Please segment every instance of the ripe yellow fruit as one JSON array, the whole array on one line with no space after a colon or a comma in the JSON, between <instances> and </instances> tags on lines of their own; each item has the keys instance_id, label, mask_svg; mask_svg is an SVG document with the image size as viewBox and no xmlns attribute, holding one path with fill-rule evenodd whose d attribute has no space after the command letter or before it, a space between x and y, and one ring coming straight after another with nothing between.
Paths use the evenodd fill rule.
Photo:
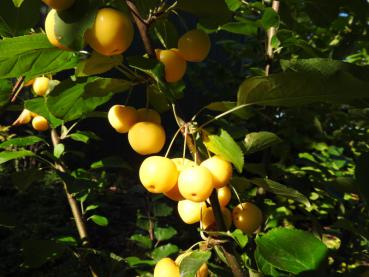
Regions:
<instances>
[{"instance_id":1,"label":"ripe yellow fruit","mask_svg":"<svg viewBox=\"0 0 369 277\"><path fill-rule=\"evenodd\" d=\"M46 77L36 77L32 86L33 90L34 91L36 95L40 96L44 96L47 92L49 88L49 79Z\"/></svg>"},{"instance_id":2,"label":"ripe yellow fruit","mask_svg":"<svg viewBox=\"0 0 369 277\"><path fill-rule=\"evenodd\" d=\"M208 35L204 31L197 29L195 29L188 32L181 36L178 42L178 47L179 51L183 57L186 61L195 62L200 62L204 60L208 55L210 48L210 40Z\"/></svg>"},{"instance_id":3,"label":"ripe yellow fruit","mask_svg":"<svg viewBox=\"0 0 369 277\"><path fill-rule=\"evenodd\" d=\"M173 158L172 160L175 164L179 172L183 171L185 169L196 165L197 164L193 161L189 160L185 158ZM184 199L184 198L181 194L178 187L178 181L175 186L169 191L165 193L164 193L167 197L175 201L179 201Z\"/></svg>"},{"instance_id":4,"label":"ripe yellow fruit","mask_svg":"<svg viewBox=\"0 0 369 277\"><path fill-rule=\"evenodd\" d=\"M133 107L121 105L114 105L109 109L108 116L108 120L111 125L117 132L122 133L127 133L132 126L138 121L138 117L136 109Z\"/></svg>"},{"instance_id":5,"label":"ripe yellow fruit","mask_svg":"<svg viewBox=\"0 0 369 277\"><path fill-rule=\"evenodd\" d=\"M187 199L196 202L201 202L206 200L211 194L213 190L213 185L212 176L209 170L202 166L196 166L194 167L188 168L182 171L179 176L178 181L178 185L180 193Z\"/></svg>"},{"instance_id":6,"label":"ripe yellow fruit","mask_svg":"<svg viewBox=\"0 0 369 277\"><path fill-rule=\"evenodd\" d=\"M168 258L163 258L155 265L154 272L154 277L180 277L180 271L179 267L172 259Z\"/></svg>"},{"instance_id":7,"label":"ripe yellow fruit","mask_svg":"<svg viewBox=\"0 0 369 277\"><path fill-rule=\"evenodd\" d=\"M234 208L232 212L233 223L236 227L237 228L241 230L245 233L249 235L253 233L259 228L262 223L263 217L261 210L255 205L249 202L245 202L240 204L235 207Z\"/></svg>"},{"instance_id":8,"label":"ripe yellow fruit","mask_svg":"<svg viewBox=\"0 0 369 277\"><path fill-rule=\"evenodd\" d=\"M166 137L165 132L162 126L151 122L138 122L131 127L128 133L128 140L133 150L142 155L147 155L156 153L160 152L163 147L165 143Z\"/></svg>"},{"instance_id":9,"label":"ripe yellow fruit","mask_svg":"<svg viewBox=\"0 0 369 277\"><path fill-rule=\"evenodd\" d=\"M131 44L133 39L134 31L133 26L128 16L117 10L110 8L103 8L98 11L96 17L93 27L86 32L86 42L96 51L103 55L109 56L116 55L120 54L127 50Z\"/></svg>"},{"instance_id":10,"label":"ripe yellow fruit","mask_svg":"<svg viewBox=\"0 0 369 277\"><path fill-rule=\"evenodd\" d=\"M203 209L202 208L201 221L200 220L202 229L207 230L211 230L215 229L216 222L212 207L207 207ZM228 208L222 207L221 210L223 215L223 219L227 230L229 230L232 224L232 214Z\"/></svg>"},{"instance_id":11,"label":"ripe yellow fruit","mask_svg":"<svg viewBox=\"0 0 369 277\"><path fill-rule=\"evenodd\" d=\"M231 189L230 190L229 186L225 186L218 189L217 190L218 200L221 207L225 207L230 201L232 196Z\"/></svg>"},{"instance_id":12,"label":"ripe yellow fruit","mask_svg":"<svg viewBox=\"0 0 369 277\"><path fill-rule=\"evenodd\" d=\"M207 277L208 275L208 268L207 263L204 263L198 270L195 277ZM189 251L184 253L183 253L178 256L175 261L175 262L179 267L183 259L192 253L193 252Z\"/></svg>"},{"instance_id":13,"label":"ripe yellow fruit","mask_svg":"<svg viewBox=\"0 0 369 277\"><path fill-rule=\"evenodd\" d=\"M23 110L16 120L11 124L14 126L15 126L27 124L31 121L32 117L32 112L26 109L23 109Z\"/></svg>"},{"instance_id":14,"label":"ripe yellow fruit","mask_svg":"<svg viewBox=\"0 0 369 277\"><path fill-rule=\"evenodd\" d=\"M202 162L201 165L207 168L211 173L213 177L213 186L216 188L220 188L227 185L229 181L232 176L233 171L231 163L223 159L219 156L216 155Z\"/></svg>"},{"instance_id":15,"label":"ripe yellow fruit","mask_svg":"<svg viewBox=\"0 0 369 277\"><path fill-rule=\"evenodd\" d=\"M170 83L173 83L178 81L181 80L184 75L186 71L187 65L186 61L179 55L175 49L171 50L156 50L156 54L157 58L160 62L164 64L165 76L166 81Z\"/></svg>"},{"instance_id":16,"label":"ripe yellow fruit","mask_svg":"<svg viewBox=\"0 0 369 277\"><path fill-rule=\"evenodd\" d=\"M49 6L50 8L58 10L64 10L70 7L74 4L75 0L42 0L45 4Z\"/></svg>"},{"instance_id":17,"label":"ripe yellow fruit","mask_svg":"<svg viewBox=\"0 0 369 277\"><path fill-rule=\"evenodd\" d=\"M169 191L176 184L178 177L178 171L173 161L168 158L160 156L150 156L143 161L140 167L139 172L139 177L141 182L145 188L149 191L153 193L163 193Z\"/></svg>"},{"instance_id":18,"label":"ripe yellow fruit","mask_svg":"<svg viewBox=\"0 0 369 277\"><path fill-rule=\"evenodd\" d=\"M152 109L146 108L141 108L137 110L138 118L138 122L152 122L160 125L161 123L161 118L160 114L156 111Z\"/></svg>"},{"instance_id":19,"label":"ripe yellow fruit","mask_svg":"<svg viewBox=\"0 0 369 277\"><path fill-rule=\"evenodd\" d=\"M206 206L204 202L195 202L185 199L186 200L182 200L178 201L177 208L180 218L187 224L193 224L200 221L202 208L206 208Z\"/></svg>"},{"instance_id":20,"label":"ripe yellow fruit","mask_svg":"<svg viewBox=\"0 0 369 277\"><path fill-rule=\"evenodd\" d=\"M45 31L48 39L51 44L56 47L65 50L70 50L68 47L60 43L55 33L55 18L57 11L54 9L52 9L48 14L45 20Z\"/></svg>"},{"instance_id":21,"label":"ripe yellow fruit","mask_svg":"<svg viewBox=\"0 0 369 277\"><path fill-rule=\"evenodd\" d=\"M33 128L38 131L46 131L49 127L49 125L47 119L39 115L37 115L37 116L33 118L32 123Z\"/></svg>"}]
</instances>

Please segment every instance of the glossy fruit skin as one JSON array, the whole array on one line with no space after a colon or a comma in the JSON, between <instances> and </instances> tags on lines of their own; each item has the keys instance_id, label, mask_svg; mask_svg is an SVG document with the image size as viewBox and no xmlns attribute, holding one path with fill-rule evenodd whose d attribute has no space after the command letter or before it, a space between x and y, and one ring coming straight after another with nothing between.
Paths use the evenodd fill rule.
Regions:
<instances>
[{"instance_id":1,"label":"glossy fruit skin","mask_svg":"<svg viewBox=\"0 0 369 277\"><path fill-rule=\"evenodd\" d=\"M117 132L122 133L127 133L132 126L138 121L138 115L136 109L133 107L121 105L114 105L109 109L108 116L108 120L110 124Z\"/></svg>"},{"instance_id":2,"label":"glossy fruit skin","mask_svg":"<svg viewBox=\"0 0 369 277\"><path fill-rule=\"evenodd\" d=\"M185 158L173 158L172 160L175 164L179 173L185 169L191 167L195 166L197 164L193 161L189 160ZM175 201L179 201L184 199L184 198L181 194L178 187L178 181L175 186L169 191L163 194L169 198Z\"/></svg>"},{"instance_id":3,"label":"glossy fruit skin","mask_svg":"<svg viewBox=\"0 0 369 277\"><path fill-rule=\"evenodd\" d=\"M74 4L75 0L42 0L43 2L51 8L59 11L60 10L64 10L70 7Z\"/></svg>"},{"instance_id":4,"label":"glossy fruit skin","mask_svg":"<svg viewBox=\"0 0 369 277\"><path fill-rule=\"evenodd\" d=\"M122 53L128 49L131 44L133 40L134 32L133 26L128 16L117 10L110 8L101 8L97 13L96 18L94 24L91 29L87 30L86 35L86 42L96 51L103 55L110 56L114 55L118 55Z\"/></svg>"},{"instance_id":5,"label":"glossy fruit skin","mask_svg":"<svg viewBox=\"0 0 369 277\"><path fill-rule=\"evenodd\" d=\"M201 221L201 228L205 230L216 230L216 222L212 207L207 207L203 209L202 208ZM227 230L229 230L232 224L232 214L229 209L225 208L226 207L221 207L221 210L223 215L223 219Z\"/></svg>"},{"instance_id":6,"label":"glossy fruit skin","mask_svg":"<svg viewBox=\"0 0 369 277\"><path fill-rule=\"evenodd\" d=\"M234 225L245 233L249 235L251 235L260 227L262 223L263 217L261 210L255 205L249 202L245 202L240 204L233 208L232 214L233 222Z\"/></svg>"},{"instance_id":7,"label":"glossy fruit skin","mask_svg":"<svg viewBox=\"0 0 369 277\"><path fill-rule=\"evenodd\" d=\"M37 116L33 118L32 123L33 128L38 131L45 131L49 129L49 125L47 119L39 115L37 115Z\"/></svg>"},{"instance_id":8,"label":"glossy fruit skin","mask_svg":"<svg viewBox=\"0 0 369 277\"><path fill-rule=\"evenodd\" d=\"M202 166L196 166L183 170L180 174L178 180L178 185L180 193L187 199L196 202L202 202L206 200L210 196L212 192L214 187L213 188L212 176L209 170Z\"/></svg>"},{"instance_id":9,"label":"glossy fruit skin","mask_svg":"<svg viewBox=\"0 0 369 277\"><path fill-rule=\"evenodd\" d=\"M151 122L138 122L131 127L128 133L128 140L130 144L134 151L142 155L147 155L156 153L160 152L163 147L165 143L166 137L165 132L162 126Z\"/></svg>"},{"instance_id":10,"label":"glossy fruit skin","mask_svg":"<svg viewBox=\"0 0 369 277\"><path fill-rule=\"evenodd\" d=\"M221 207L225 207L230 201L232 196L231 189L230 190L229 186L225 186L218 189L217 190L218 200Z\"/></svg>"},{"instance_id":11,"label":"glossy fruit skin","mask_svg":"<svg viewBox=\"0 0 369 277\"><path fill-rule=\"evenodd\" d=\"M213 177L213 186L216 188L220 188L224 186L228 185L229 182L232 176L233 171L231 163L225 160L218 156L214 156L210 158L209 158L201 163L201 165L207 168L211 173Z\"/></svg>"},{"instance_id":12,"label":"glossy fruit skin","mask_svg":"<svg viewBox=\"0 0 369 277\"><path fill-rule=\"evenodd\" d=\"M50 10L45 20L45 31L48 39L50 43L54 46L63 50L70 50L68 47L60 43L55 33L55 17L57 12L55 9L51 9L53 10Z\"/></svg>"},{"instance_id":13,"label":"glossy fruit skin","mask_svg":"<svg viewBox=\"0 0 369 277\"><path fill-rule=\"evenodd\" d=\"M180 277L180 272L179 267L172 259L168 258L163 258L155 265L153 277Z\"/></svg>"},{"instance_id":14,"label":"glossy fruit skin","mask_svg":"<svg viewBox=\"0 0 369 277\"><path fill-rule=\"evenodd\" d=\"M138 122L152 122L160 125L161 123L161 118L160 114L156 111L152 109L146 108L141 108L137 110L138 118Z\"/></svg>"},{"instance_id":15,"label":"glossy fruit skin","mask_svg":"<svg viewBox=\"0 0 369 277\"><path fill-rule=\"evenodd\" d=\"M186 200L182 200L178 201L177 208L179 214L181 219L187 224L193 224L200 221L202 208L206 208L206 206L204 202L195 202L185 199Z\"/></svg>"},{"instance_id":16,"label":"glossy fruit skin","mask_svg":"<svg viewBox=\"0 0 369 277\"><path fill-rule=\"evenodd\" d=\"M178 177L178 171L174 163L168 158L160 156L150 156L143 161L140 167L139 172L139 177L141 182L145 188L149 191L153 193L163 193L169 191L176 184Z\"/></svg>"},{"instance_id":17,"label":"glossy fruit skin","mask_svg":"<svg viewBox=\"0 0 369 277\"><path fill-rule=\"evenodd\" d=\"M208 35L204 31L197 29L195 29L188 32L181 36L178 42L178 47L179 51L183 57L186 61L195 62L200 62L204 60L208 55L210 48L211 43Z\"/></svg>"},{"instance_id":18,"label":"glossy fruit skin","mask_svg":"<svg viewBox=\"0 0 369 277\"><path fill-rule=\"evenodd\" d=\"M36 77L32 86L33 90L34 91L36 95L41 96L47 95L46 94L49 88L49 79L46 77Z\"/></svg>"},{"instance_id":19,"label":"glossy fruit skin","mask_svg":"<svg viewBox=\"0 0 369 277\"><path fill-rule=\"evenodd\" d=\"M207 263L204 263L198 270L196 273L195 277L207 277L208 275L208 268ZM183 259L192 253L193 252L189 251L184 253L183 253L178 256L175 261L175 262L179 267Z\"/></svg>"},{"instance_id":20,"label":"glossy fruit skin","mask_svg":"<svg viewBox=\"0 0 369 277\"><path fill-rule=\"evenodd\" d=\"M13 126L17 126L27 124L31 121L32 117L32 112L26 109L23 109L23 110L16 120L12 123Z\"/></svg>"},{"instance_id":21,"label":"glossy fruit skin","mask_svg":"<svg viewBox=\"0 0 369 277\"><path fill-rule=\"evenodd\" d=\"M156 54L157 58L160 62L164 64L165 76L165 80L170 83L173 83L178 81L182 79L186 71L187 65L186 61L175 51L177 50L156 50Z\"/></svg>"}]
</instances>

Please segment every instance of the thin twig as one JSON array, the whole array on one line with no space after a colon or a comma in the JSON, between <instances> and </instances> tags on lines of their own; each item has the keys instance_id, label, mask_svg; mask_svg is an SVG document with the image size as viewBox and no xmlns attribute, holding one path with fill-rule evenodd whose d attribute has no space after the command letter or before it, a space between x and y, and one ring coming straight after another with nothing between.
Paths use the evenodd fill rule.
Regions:
<instances>
[{"instance_id":1,"label":"thin twig","mask_svg":"<svg viewBox=\"0 0 369 277\"><path fill-rule=\"evenodd\" d=\"M277 30L275 27L271 27L267 32L266 47L266 60L265 71L265 75L268 76L271 70L271 66L273 61L274 56L272 44L272 39L276 34ZM278 13L279 11L280 2L275 0L272 3L272 7L275 12Z\"/></svg>"}]
</instances>

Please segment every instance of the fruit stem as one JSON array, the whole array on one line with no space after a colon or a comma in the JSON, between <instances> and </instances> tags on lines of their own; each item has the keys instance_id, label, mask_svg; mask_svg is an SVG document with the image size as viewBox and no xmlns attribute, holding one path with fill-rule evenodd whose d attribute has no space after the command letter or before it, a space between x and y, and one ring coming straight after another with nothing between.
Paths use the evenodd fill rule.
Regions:
<instances>
[{"instance_id":1,"label":"fruit stem","mask_svg":"<svg viewBox=\"0 0 369 277\"><path fill-rule=\"evenodd\" d=\"M173 144L176 138L180 132L181 130L181 128L178 128L171 141L165 154L165 156L166 158L169 154Z\"/></svg>"}]
</instances>

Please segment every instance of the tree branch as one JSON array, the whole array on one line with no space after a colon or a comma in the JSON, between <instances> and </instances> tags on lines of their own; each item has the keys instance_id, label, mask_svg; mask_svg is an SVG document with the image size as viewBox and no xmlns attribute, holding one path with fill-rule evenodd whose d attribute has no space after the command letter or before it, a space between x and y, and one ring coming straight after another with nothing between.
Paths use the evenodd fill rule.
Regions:
<instances>
[{"instance_id":1,"label":"tree branch","mask_svg":"<svg viewBox=\"0 0 369 277\"><path fill-rule=\"evenodd\" d=\"M276 34L277 30L275 27L271 27L267 32L266 47L266 58L265 75L268 76L270 72L274 56L272 44L272 39ZM275 12L277 13L279 12L280 2L275 0L272 3L272 7Z\"/></svg>"}]
</instances>

